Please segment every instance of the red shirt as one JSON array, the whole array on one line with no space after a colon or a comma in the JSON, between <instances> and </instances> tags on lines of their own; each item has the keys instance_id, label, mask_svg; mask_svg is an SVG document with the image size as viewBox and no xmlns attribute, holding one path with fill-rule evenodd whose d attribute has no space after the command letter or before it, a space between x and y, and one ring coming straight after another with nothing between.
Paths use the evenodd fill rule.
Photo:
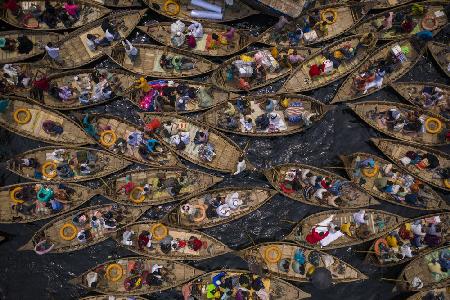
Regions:
<instances>
[{"instance_id":1,"label":"red shirt","mask_svg":"<svg viewBox=\"0 0 450 300\"><path fill-rule=\"evenodd\" d=\"M47 77L44 77L39 80L37 80L33 81L33 86L39 89L44 91L48 91L49 89L49 79L48 81Z\"/></svg>"},{"instance_id":2,"label":"red shirt","mask_svg":"<svg viewBox=\"0 0 450 300\"><path fill-rule=\"evenodd\" d=\"M313 228L311 232L311 233L308 234L305 239L306 239L307 242L311 244L315 244L319 242L321 240L325 238L329 233L328 231L321 235L317 232L316 233L315 228Z\"/></svg>"},{"instance_id":3,"label":"red shirt","mask_svg":"<svg viewBox=\"0 0 450 300\"><path fill-rule=\"evenodd\" d=\"M17 4L15 0L9 0L5 3L4 3L3 7L6 9L10 9L11 11L15 11L19 9L20 8L18 4Z\"/></svg>"}]
</instances>

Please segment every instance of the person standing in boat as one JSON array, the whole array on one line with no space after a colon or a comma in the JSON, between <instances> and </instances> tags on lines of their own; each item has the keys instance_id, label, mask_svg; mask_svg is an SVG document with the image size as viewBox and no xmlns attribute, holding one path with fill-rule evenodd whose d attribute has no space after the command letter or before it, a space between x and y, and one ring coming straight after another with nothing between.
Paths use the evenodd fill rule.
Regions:
<instances>
[{"instance_id":1,"label":"person standing in boat","mask_svg":"<svg viewBox=\"0 0 450 300\"><path fill-rule=\"evenodd\" d=\"M54 46L52 42L48 42L46 46L45 47L47 54L51 59L53 61L57 64L60 65L62 65L62 61L63 62L60 56L60 51L59 47Z\"/></svg>"},{"instance_id":2,"label":"person standing in boat","mask_svg":"<svg viewBox=\"0 0 450 300\"><path fill-rule=\"evenodd\" d=\"M122 43L125 49L126 54L127 54L130 59L130 61L134 64L138 56L139 52L139 50L135 47L132 45L133 44L126 39L124 40L126 41L122 41Z\"/></svg>"}]
</instances>

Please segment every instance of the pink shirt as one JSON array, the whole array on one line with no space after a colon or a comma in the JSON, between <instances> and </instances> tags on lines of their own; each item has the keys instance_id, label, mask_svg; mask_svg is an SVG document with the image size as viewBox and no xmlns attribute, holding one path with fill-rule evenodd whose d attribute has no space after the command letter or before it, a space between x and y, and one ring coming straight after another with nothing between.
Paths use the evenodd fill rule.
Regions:
<instances>
[{"instance_id":1,"label":"pink shirt","mask_svg":"<svg viewBox=\"0 0 450 300\"><path fill-rule=\"evenodd\" d=\"M72 16L75 16L77 14L78 10L78 5L74 4L70 5L72 4L65 3L67 4L64 4L64 7L68 14Z\"/></svg>"}]
</instances>

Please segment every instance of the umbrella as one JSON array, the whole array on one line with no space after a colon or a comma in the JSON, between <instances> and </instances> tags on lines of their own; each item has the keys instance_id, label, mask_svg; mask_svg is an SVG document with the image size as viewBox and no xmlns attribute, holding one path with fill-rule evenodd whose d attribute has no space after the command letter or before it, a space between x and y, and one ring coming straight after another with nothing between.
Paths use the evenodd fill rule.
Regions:
<instances>
[{"instance_id":1,"label":"umbrella","mask_svg":"<svg viewBox=\"0 0 450 300\"><path fill-rule=\"evenodd\" d=\"M323 267L320 267L315 269L315 270L311 276L311 281L314 286L319 289L325 289L329 288L332 284L332 279L331 272L327 269Z\"/></svg>"}]
</instances>

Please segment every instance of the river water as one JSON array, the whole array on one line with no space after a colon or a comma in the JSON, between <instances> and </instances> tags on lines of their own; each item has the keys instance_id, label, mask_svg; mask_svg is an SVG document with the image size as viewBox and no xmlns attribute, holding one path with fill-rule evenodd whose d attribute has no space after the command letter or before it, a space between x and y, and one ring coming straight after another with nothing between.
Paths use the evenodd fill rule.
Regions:
<instances>
[{"instance_id":1,"label":"river water","mask_svg":"<svg viewBox=\"0 0 450 300\"><path fill-rule=\"evenodd\" d=\"M111 239L83 250L65 254L48 254L40 257L33 252L17 252L18 248L27 242L37 230L49 220L39 222L13 225L0 224L0 232L7 236L7 240L0 244L0 299L74 299L95 294L81 288L67 284L68 280L107 260L135 254L117 246ZM338 167L343 165L337 156L360 151L382 155L368 140L373 137L385 137L369 126L342 104L335 107L316 125L305 132L286 137L268 138L252 138L226 134L242 148L249 142L248 157L258 171L280 163L295 162L309 164L319 167ZM231 223L203 230L237 251L255 243L280 240L291 231L294 225L283 220L299 221L306 216L324 210L292 200L277 194L273 199L249 215ZM404 265L387 268L374 267L364 262L365 254L357 251L369 250L371 241L357 246L328 251L359 269L369 277L367 281L336 285L326 290L318 290L308 283L294 284L312 294L312 299L324 300L329 299L369 300L405 299L412 294L400 294L392 292L393 284L379 278L397 278ZM26 181L20 177L5 170L5 161L17 154L46 144L27 139L0 128L0 182L1 186ZM418 63L401 81L429 81L449 84L449 80L439 69L429 53L425 53ZM222 256L198 262L186 262L191 265L206 271L224 268L247 269L246 262L231 253ZM246 186L271 187L262 173L245 171L237 176L216 174L224 177L224 181L215 187ZM87 110L118 115L136 122L136 107L124 99L118 99L108 104ZM250 29L255 35L276 22L274 17L252 16L243 21L232 23L236 27ZM408 217L418 217L426 213L381 201L381 205L372 207ZM329 103L343 79L328 86L305 94L314 97L324 103ZM390 88L386 88L360 100L374 100L401 101L400 97ZM158 219L175 205L171 204L152 208L142 219ZM176 290L144 296L150 299L183 299ZM168 20L149 11L140 23ZM450 29L448 25L437 35L436 40L448 43ZM131 36L133 42L152 43L136 29ZM108 203L108 199L97 195L83 206ZM88 67L103 66L119 68L106 58ZM277 82L271 86L264 88L256 93L275 92L283 82ZM188 168L201 168L183 160ZM332 169L342 176L346 175L341 169ZM92 186L100 184L96 181L85 183ZM442 147L442 151L449 151L450 147ZM2 30L12 29L3 24ZM139 168L136 164L129 168Z\"/></svg>"}]
</instances>

